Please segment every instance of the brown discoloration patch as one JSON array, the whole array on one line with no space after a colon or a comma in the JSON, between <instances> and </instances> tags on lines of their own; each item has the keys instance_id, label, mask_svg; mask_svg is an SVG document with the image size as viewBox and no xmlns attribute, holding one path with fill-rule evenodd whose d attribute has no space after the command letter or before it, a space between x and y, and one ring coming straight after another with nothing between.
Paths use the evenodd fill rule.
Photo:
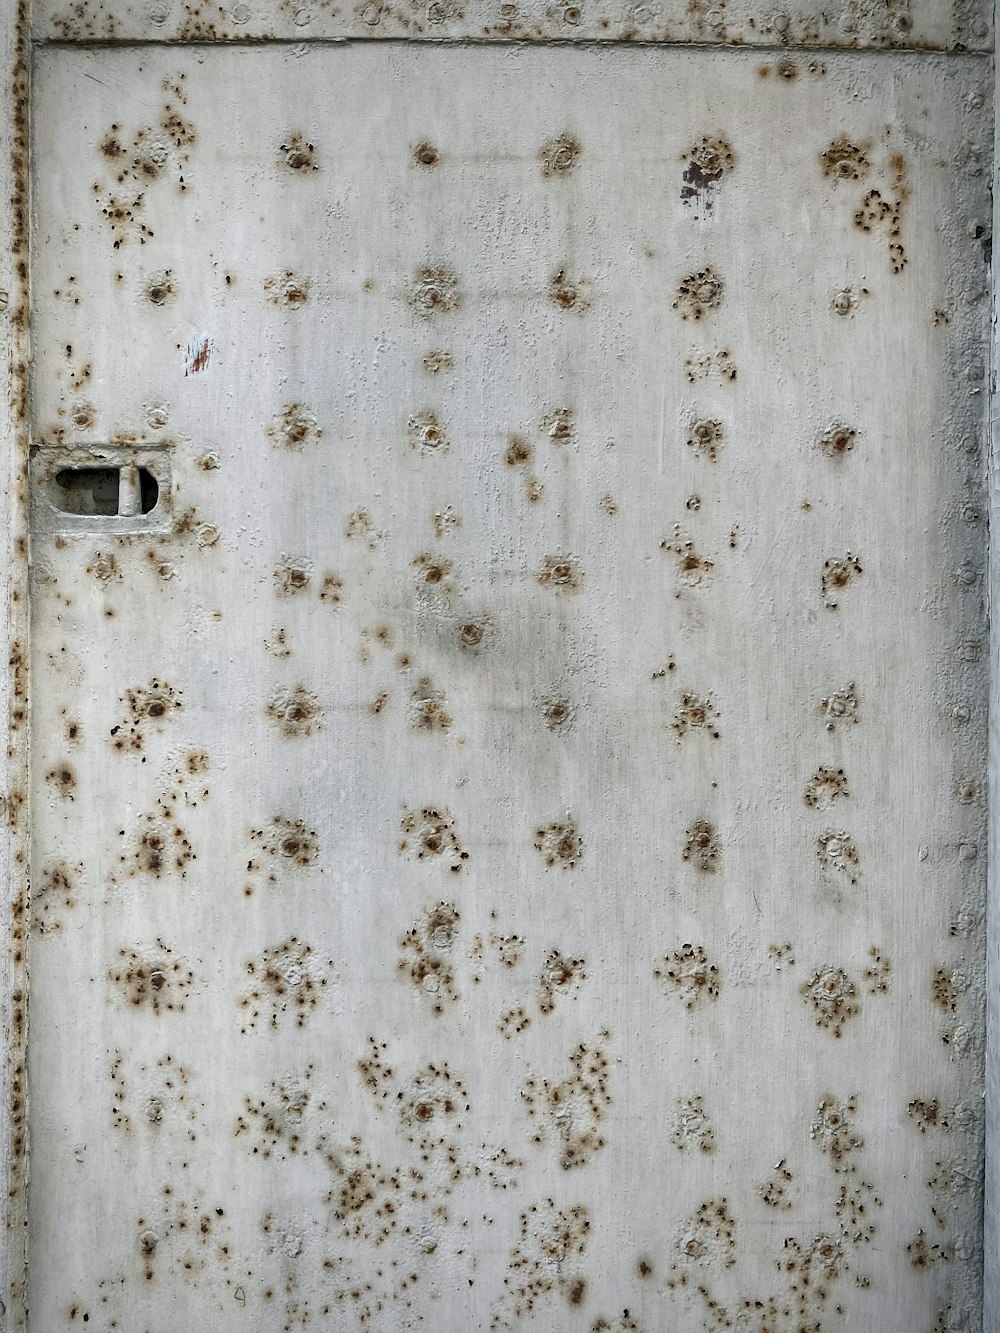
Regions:
<instances>
[{"instance_id":1,"label":"brown discoloration patch","mask_svg":"<svg viewBox=\"0 0 1000 1333\"><path fill-rule=\"evenodd\" d=\"M672 305L673 309L678 310L684 320L701 321L707 313L715 310L721 305L724 289L724 284L711 265L703 269L693 273L684 278L679 285Z\"/></svg>"},{"instance_id":2,"label":"brown discoloration patch","mask_svg":"<svg viewBox=\"0 0 1000 1333\"><path fill-rule=\"evenodd\" d=\"M121 948L118 953L119 963L109 971L108 978L132 1007L149 1009L154 1014L184 1011L186 998L194 979L194 974L159 937L153 948L147 951Z\"/></svg>"},{"instance_id":3,"label":"brown discoloration patch","mask_svg":"<svg viewBox=\"0 0 1000 1333\"><path fill-rule=\"evenodd\" d=\"M533 844L548 868L559 866L566 870L575 866L583 855L583 842L575 822L570 816L564 820L538 826L534 831Z\"/></svg>"},{"instance_id":4,"label":"brown discoloration patch","mask_svg":"<svg viewBox=\"0 0 1000 1333\"><path fill-rule=\"evenodd\" d=\"M520 1214L518 1239L511 1251L503 1286L503 1293L492 1322L494 1329L516 1328L537 1308L542 1299L549 1296L566 1296L580 1279L576 1270L579 1261L586 1252L590 1227L589 1211L583 1204L560 1208L550 1199L528 1208Z\"/></svg>"},{"instance_id":5,"label":"brown discoloration patch","mask_svg":"<svg viewBox=\"0 0 1000 1333\"><path fill-rule=\"evenodd\" d=\"M453 570L453 562L449 559L437 556L428 552L422 552L412 559L411 564L417 571L417 581L419 586L442 593L449 594L454 590L449 576Z\"/></svg>"},{"instance_id":6,"label":"brown discoloration patch","mask_svg":"<svg viewBox=\"0 0 1000 1333\"><path fill-rule=\"evenodd\" d=\"M717 1000L721 990L722 978L718 966L710 961L703 946L685 943L664 958L660 965L653 970L653 976L663 987L667 994L675 994L683 1000L685 1009L692 1010L708 1002Z\"/></svg>"},{"instance_id":7,"label":"brown discoloration patch","mask_svg":"<svg viewBox=\"0 0 1000 1333\"><path fill-rule=\"evenodd\" d=\"M72 409L70 417L72 428L79 433L83 433L93 429L96 422L96 410L90 402L78 402Z\"/></svg>"},{"instance_id":8,"label":"brown discoloration patch","mask_svg":"<svg viewBox=\"0 0 1000 1333\"><path fill-rule=\"evenodd\" d=\"M266 1018L267 1027L276 1032L286 1015L293 1019L295 1028L302 1028L321 1003L323 990L328 980L326 972L308 944L293 936L263 951L258 956L248 959L244 966L251 987L236 1002L249 1015L241 1028L241 1033L253 1032L262 1018Z\"/></svg>"},{"instance_id":9,"label":"brown discoloration patch","mask_svg":"<svg viewBox=\"0 0 1000 1333\"><path fill-rule=\"evenodd\" d=\"M323 725L323 713L317 696L301 685L280 691L266 705L266 713L279 727L283 735L290 738L310 736Z\"/></svg>"},{"instance_id":10,"label":"brown discoloration patch","mask_svg":"<svg viewBox=\"0 0 1000 1333\"><path fill-rule=\"evenodd\" d=\"M840 1037L847 1022L860 1012L857 987L844 970L833 966L823 966L814 970L809 979L800 986L800 994L805 1002L814 1012L816 1026L830 1033L835 1039Z\"/></svg>"},{"instance_id":11,"label":"brown discoloration patch","mask_svg":"<svg viewBox=\"0 0 1000 1333\"><path fill-rule=\"evenodd\" d=\"M582 153L582 146L576 137L568 133L563 133L546 142L539 153L543 176L548 177L563 177L569 175L578 166Z\"/></svg>"}]
</instances>

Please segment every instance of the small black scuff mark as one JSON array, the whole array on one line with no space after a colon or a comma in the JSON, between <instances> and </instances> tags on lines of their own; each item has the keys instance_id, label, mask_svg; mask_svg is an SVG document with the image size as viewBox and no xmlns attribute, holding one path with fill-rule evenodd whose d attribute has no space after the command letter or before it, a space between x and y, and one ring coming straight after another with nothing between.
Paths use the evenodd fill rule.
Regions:
<instances>
[{"instance_id":1,"label":"small black scuff mark","mask_svg":"<svg viewBox=\"0 0 1000 1333\"><path fill-rule=\"evenodd\" d=\"M185 377L202 372L207 368L211 356L212 344L210 336L206 333L195 333L189 340L185 349L184 366L184 373Z\"/></svg>"}]
</instances>

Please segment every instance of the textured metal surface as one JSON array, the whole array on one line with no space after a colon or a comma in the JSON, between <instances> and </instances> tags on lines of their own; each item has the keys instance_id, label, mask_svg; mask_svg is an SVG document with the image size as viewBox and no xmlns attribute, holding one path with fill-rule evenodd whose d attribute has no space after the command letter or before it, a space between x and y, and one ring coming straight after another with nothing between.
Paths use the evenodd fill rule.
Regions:
<instances>
[{"instance_id":1,"label":"textured metal surface","mask_svg":"<svg viewBox=\"0 0 1000 1333\"><path fill-rule=\"evenodd\" d=\"M298 42L331 38L428 40L662 42L895 49L984 50L992 44L993 10L986 0L805 0L762 5L759 0L551 0L238 0L221 4L217 0L36 0L36 36L53 40L234 41L277 39Z\"/></svg>"},{"instance_id":2,"label":"textured metal surface","mask_svg":"<svg viewBox=\"0 0 1000 1333\"><path fill-rule=\"evenodd\" d=\"M33 432L39 452L170 447L173 530L166 534L35 530L34 559L31 1328L112 1330L361 1328L697 1330L978 1329L981 1264L985 674L983 433L986 387L989 69L978 58L367 45L336 48L41 50L35 65Z\"/></svg>"}]
</instances>

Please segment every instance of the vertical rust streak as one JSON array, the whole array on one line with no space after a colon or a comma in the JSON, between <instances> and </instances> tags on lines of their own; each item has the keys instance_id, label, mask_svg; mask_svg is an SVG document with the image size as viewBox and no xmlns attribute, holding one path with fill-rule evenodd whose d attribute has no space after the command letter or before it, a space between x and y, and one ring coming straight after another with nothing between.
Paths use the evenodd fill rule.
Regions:
<instances>
[{"instance_id":1,"label":"vertical rust streak","mask_svg":"<svg viewBox=\"0 0 1000 1333\"><path fill-rule=\"evenodd\" d=\"M9 941L4 953L7 1026L4 1094L7 1102L6 1179L7 1204L3 1233L3 1281L6 1310L5 1330L12 1332L26 1328L25 1283L27 1256L27 1178L28 1170L26 1052L27 1048L28 768L28 579L29 553L27 481L29 442L29 105L30 59L29 0L17 0L9 37L10 156L8 181L10 254L6 265L10 280L8 344L8 499L6 512L8 660L7 769L4 797L9 835L6 852L9 913Z\"/></svg>"}]
</instances>

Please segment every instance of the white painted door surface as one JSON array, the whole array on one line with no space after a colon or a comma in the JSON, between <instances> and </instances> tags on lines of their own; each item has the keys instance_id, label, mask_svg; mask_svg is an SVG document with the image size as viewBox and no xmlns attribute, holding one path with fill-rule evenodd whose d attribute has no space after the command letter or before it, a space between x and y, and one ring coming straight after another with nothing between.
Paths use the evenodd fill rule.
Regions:
<instances>
[{"instance_id":1,"label":"white painted door surface","mask_svg":"<svg viewBox=\"0 0 1000 1333\"><path fill-rule=\"evenodd\" d=\"M946 1333L980 1328L986 653L983 445L986 362L989 63L979 54L397 43L178 45L38 46L32 85L32 772L29 1311L31 1333L415 1329Z\"/></svg>"}]
</instances>

